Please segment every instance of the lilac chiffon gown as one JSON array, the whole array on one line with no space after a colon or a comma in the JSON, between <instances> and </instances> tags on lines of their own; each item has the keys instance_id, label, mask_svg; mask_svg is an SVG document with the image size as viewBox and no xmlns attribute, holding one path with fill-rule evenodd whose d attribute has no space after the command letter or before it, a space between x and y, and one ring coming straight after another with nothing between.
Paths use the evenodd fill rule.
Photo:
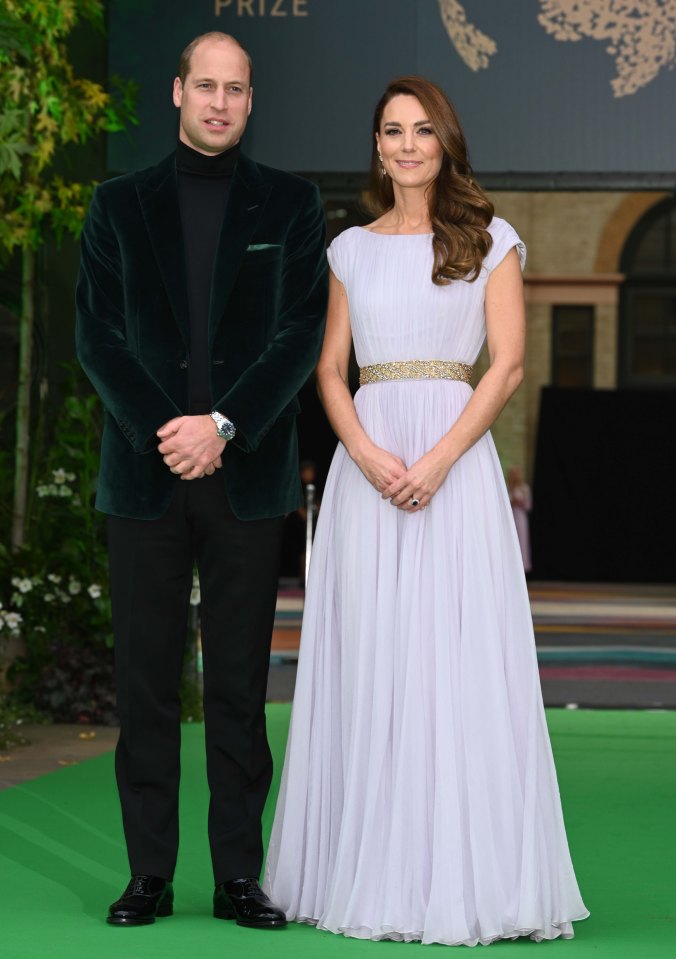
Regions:
<instances>
[{"instance_id":1,"label":"lilac chiffon gown","mask_svg":"<svg viewBox=\"0 0 676 959\"><path fill-rule=\"evenodd\" d=\"M540 688L529 603L510 503L492 438L487 433L458 461L426 510L408 515L381 498L339 443L329 474L316 533L306 598L295 698L282 781L265 871L265 889L290 918L352 937L472 945L525 935L538 940L573 936L572 921L587 917L570 859ZM485 337L484 292L489 274L515 246L523 266L526 250L509 223L495 217L489 228L495 242L475 283L457 281L442 287L431 284L433 255L430 235L386 235L350 228L331 243L330 266L347 291L356 356L360 366L394 361L442 359L474 364ZM379 445L412 464L446 433L473 394L470 385L452 380L405 380L369 384L358 389L354 403L366 433Z\"/></svg>"}]
</instances>

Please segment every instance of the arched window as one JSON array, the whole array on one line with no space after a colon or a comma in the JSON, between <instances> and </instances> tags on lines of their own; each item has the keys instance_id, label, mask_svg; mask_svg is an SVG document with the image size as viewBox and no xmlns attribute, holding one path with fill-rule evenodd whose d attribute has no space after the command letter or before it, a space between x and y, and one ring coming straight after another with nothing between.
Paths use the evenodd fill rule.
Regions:
<instances>
[{"instance_id":1,"label":"arched window","mask_svg":"<svg viewBox=\"0 0 676 959\"><path fill-rule=\"evenodd\" d=\"M618 385L624 387L643 387L676 388L676 198L670 198L659 203L645 214L628 238L621 259L621 271L626 277L621 289L620 304Z\"/></svg>"}]
</instances>

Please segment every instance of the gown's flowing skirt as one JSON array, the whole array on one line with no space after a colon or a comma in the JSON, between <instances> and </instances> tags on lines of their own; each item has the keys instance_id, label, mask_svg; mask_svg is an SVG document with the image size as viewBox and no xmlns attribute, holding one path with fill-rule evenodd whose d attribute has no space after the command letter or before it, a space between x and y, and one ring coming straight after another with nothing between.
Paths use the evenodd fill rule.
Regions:
<instances>
[{"instance_id":1,"label":"gown's flowing skirt","mask_svg":"<svg viewBox=\"0 0 676 959\"><path fill-rule=\"evenodd\" d=\"M339 444L328 479L316 533L306 600L297 683L285 767L266 868L265 888L290 917L350 936L472 945L525 934L537 939L573 936L571 921L587 917L570 860L541 697L528 599L510 505L492 439L487 435L461 458L426 510L408 516L380 497ZM437 442L457 418L472 392L469 386L451 381L406 381L368 385L356 393L356 408L367 435L410 465Z\"/></svg>"}]
</instances>

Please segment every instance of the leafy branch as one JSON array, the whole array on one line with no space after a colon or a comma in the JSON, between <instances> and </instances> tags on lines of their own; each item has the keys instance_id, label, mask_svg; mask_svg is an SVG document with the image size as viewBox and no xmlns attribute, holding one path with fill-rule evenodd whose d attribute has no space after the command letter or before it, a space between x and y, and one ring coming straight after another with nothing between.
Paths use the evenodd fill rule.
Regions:
<instances>
[{"instance_id":1,"label":"leafy branch","mask_svg":"<svg viewBox=\"0 0 676 959\"><path fill-rule=\"evenodd\" d=\"M52 230L59 239L64 233L78 237L95 183L70 180L59 174L57 165L63 150L71 145L81 145L104 132L117 132L137 122L134 113L136 85L116 78L107 89L93 80L76 76L69 58L68 40L74 28L83 20L103 30L104 10L101 0L4 0L0 16L0 224L0 253L6 257L16 250L21 250L22 282L19 371L17 397L15 480L11 541L14 551L22 547L25 539L30 442L31 363L36 302L35 253Z\"/></svg>"}]
</instances>

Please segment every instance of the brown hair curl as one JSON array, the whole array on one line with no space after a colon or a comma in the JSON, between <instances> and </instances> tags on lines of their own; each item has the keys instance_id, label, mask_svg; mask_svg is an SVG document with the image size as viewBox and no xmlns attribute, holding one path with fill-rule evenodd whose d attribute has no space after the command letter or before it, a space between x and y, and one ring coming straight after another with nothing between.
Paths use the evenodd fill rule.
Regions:
<instances>
[{"instance_id":1,"label":"brown hair curl","mask_svg":"<svg viewBox=\"0 0 676 959\"><path fill-rule=\"evenodd\" d=\"M434 264L431 280L437 285L445 285L456 279L474 280L478 277L482 263L492 245L492 238L487 229L495 208L482 189L473 179L465 138L454 108L441 88L430 81L418 76L407 76L390 81L375 109L373 121L373 145L367 203L372 214L380 216L394 206L394 194L391 177L382 175L375 134L381 134L381 121L385 106L397 95L409 95L418 99L443 149L441 168L428 194L429 213L433 229Z\"/></svg>"}]
</instances>

